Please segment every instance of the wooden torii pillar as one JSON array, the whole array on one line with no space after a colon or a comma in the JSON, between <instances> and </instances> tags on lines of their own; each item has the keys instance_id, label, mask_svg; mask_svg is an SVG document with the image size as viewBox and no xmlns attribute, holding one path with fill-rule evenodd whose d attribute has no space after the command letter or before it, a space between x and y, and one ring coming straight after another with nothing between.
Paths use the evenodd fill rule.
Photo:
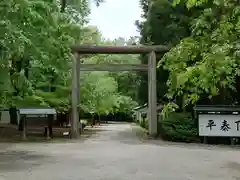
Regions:
<instances>
[{"instance_id":1,"label":"wooden torii pillar","mask_svg":"<svg viewBox=\"0 0 240 180\"><path fill-rule=\"evenodd\" d=\"M73 138L79 136L79 115L78 106L80 103L80 86L79 82L80 70L83 71L148 71L148 109L149 129L149 133L151 136L155 136L158 134L157 119L157 100L156 77L156 53L163 53L168 52L169 48L165 46L88 46L81 45L77 46L73 46L72 49L73 56L72 65L72 123L71 134ZM148 64L81 64L80 66L79 56L86 54L149 54L148 60Z\"/></svg>"}]
</instances>

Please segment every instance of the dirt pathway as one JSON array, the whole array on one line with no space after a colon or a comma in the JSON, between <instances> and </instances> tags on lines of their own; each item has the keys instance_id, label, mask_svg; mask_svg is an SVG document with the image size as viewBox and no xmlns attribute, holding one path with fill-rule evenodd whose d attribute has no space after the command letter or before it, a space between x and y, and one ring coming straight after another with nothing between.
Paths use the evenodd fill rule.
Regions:
<instances>
[{"instance_id":1,"label":"dirt pathway","mask_svg":"<svg viewBox=\"0 0 240 180\"><path fill-rule=\"evenodd\" d=\"M164 145L164 143L143 142L137 138L135 128L130 124L123 124L111 124L101 127L97 133L88 139L83 141L64 143L26 143L12 144L0 152L0 180L148 180L240 180L240 152L236 149L226 148L206 147L199 145L194 146L190 145L183 145L172 144Z\"/></svg>"}]
</instances>

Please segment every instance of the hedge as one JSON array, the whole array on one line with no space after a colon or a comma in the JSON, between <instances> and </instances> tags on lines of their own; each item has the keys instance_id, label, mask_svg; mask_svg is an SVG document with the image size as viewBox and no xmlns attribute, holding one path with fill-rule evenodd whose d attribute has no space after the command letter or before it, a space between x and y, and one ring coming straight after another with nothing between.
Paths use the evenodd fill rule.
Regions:
<instances>
[{"instance_id":1,"label":"hedge","mask_svg":"<svg viewBox=\"0 0 240 180\"><path fill-rule=\"evenodd\" d=\"M193 119L190 113L171 113L168 118L163 119L159 119L158 126L158 130L159 134L163 140L171 141L176 142L200 142L200 139L198 135L198 130L196 120ZM139 125L143 128L148 129L148 121L146 117L144 120L138 121Z\"/></svg>"},{"instance_id":2,"label":"hedge","mask_svg":"<svg viewBox=\"0 0 240 180\"><path fill-rule=\"evenodd\" d=\"M140 121L138 121L139 125L143 128L148 129L148 122L147 118L145 118Z\"/></svg>"},{"instance_id":3,"label":"hedge","mask_svg":"<svg viewBox=\"0 0 240 180\"><path fill-rule=\"evenodd\" d=\"M175 142L188 142L186 143L194 142L198 143L202 141L203 139L204 138L198 136L198 127L197 120L193 119L190 113L171 113L168 118L164 119L160 119L158 123L158 129L159 135L163 140ZM208 143L211 144L224 144L228 145L231 141L229 137L208 137ZM148 121L146 117L145 119L139 122L140 126L146 129L148 129ZM237 140L236 144L240 144L240 138L237 138Z\"/></svg>"},{"instance_id":4,"label":"hedge","mask_svg":"<svg viewBox=\"0 0 240 180\"><path fill-rule=\"evenodd\" d=\"M158 131L161 137L165 140L177 142L199 142L200 140L199 136L198 135L198 130L196 121L192 119L192 118L190 113L171 113L168 118L163 119L159 120L158 127Z\"/></svg>"}]
</instances>

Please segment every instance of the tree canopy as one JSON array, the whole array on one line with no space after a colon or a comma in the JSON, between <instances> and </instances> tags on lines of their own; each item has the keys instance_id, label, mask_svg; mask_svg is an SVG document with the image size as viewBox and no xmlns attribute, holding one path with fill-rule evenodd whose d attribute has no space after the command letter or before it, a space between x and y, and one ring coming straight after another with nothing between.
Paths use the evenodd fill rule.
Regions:
<instances>
[{"instance_id":1,"label":"tree canopy","mask_svg":"<svg viewBox=\"0 0 240 180\"><path fill-rule=\"evenodd\" d=\"M71 108L71 60L72 56L70 47L75 44L116 44L120 40L108 41L104 40L96 27L87 25L88 17L90 9L88 1L29 0L4 0L0 2L0 13L1 19L0 24L0 49L1 53L0 60L0 71L1 75L0 86L0 107L54 107L60 112L68 112ZM80 91L81 99L80 107L88 113L100 113L107 114L118 111L127 111L126 107L130 108L136 105L136 97L133 84L138 78L137 74L122 72L123 73L93 72L83 72L80 79L81 89ZM105 62L120 63L133 63L138 62L138 56L122 55L114 55L110 56L98 55L92 55L94 56L84 57L84 62L91 63L101 63ZM96 1L97 4L104 1ZM125 81L128 82L125 86Z\"/></svg>"},{"instance_id":2,"label":"tree canopy","mask_svg":"<svg viewBox=\"0 0 240 180\"><path fill-rule=\"evenodd\" d=\"M235 90L235 86L236 78L239 74L239 64L238 60L239 42L239 18L238 20L239 12L239 7L237 1L187 1L186 5L189 9L194 8L198 9L190 24L191 35L189 37L182 39L180 43L168 53L165 56L159 64L169 71L168 88L168 95L171 100L175 96L184 95L184 104L187 105L191 103L194 104L206 93L211 98L218 95L224 91ZM228 94L224 93L225 97ZM175 3L181 3L176 1Z\"/></svg>"},{"instance_id":3,"label":"tree canopy","mask_svg":"<svg viewBox=\"0 0 240 180\"><path fill-rule=\"evenodd\" d=\"M173 7L171 2L167 0L154 0L150 1L146 0L141 0L140 4L143 11L142 15L143 21L137 21L136 24L141 33L140 43L146 45L163 45L174 46L179 43L181 39L189 35L188 24L190 21L190 13L183 3L177 5ZM160 66L157 70L157 74L158 102L163 103L166 101L165 95L168 89L166 82L168 78L168 72ZM143 103L147 102L147 83L148 79L147 74L141 74L141 86L139 94L139 98ZM142 55L141 59L143 63L147 63L147 57L143 56ZM162 57L162 55L158 55L157 59L159 62Z\"/></svg>"},{"instance_id":4,"label":"tree canopy","mask_svg":"<svg viewBox=\"0 0 240 180\"><path fill-rule=\"evenodd\" d=\"M158 89L162 94L158 95L158 100L162 100L165 105L165 112L173 111L178 108L182 108L202 102L206 104L208 100L212 101L218 99L215 103L226 104L233 104L239 101L239 96L236 92L236 80L239 76L239 11L239 6L238 1L234 0L229 1L217 0L212 1L204 0L177 0L171 1L155 0L151 1L151 7L149 7L149 1L141 0L141 6L144 11L143 16L146 19L142 22L136 22L141 32L141 43L146 44L170 44L173 48L167 53L163 57L159 57L158 82L159 82Z\"/></svg>"}]
</instances>

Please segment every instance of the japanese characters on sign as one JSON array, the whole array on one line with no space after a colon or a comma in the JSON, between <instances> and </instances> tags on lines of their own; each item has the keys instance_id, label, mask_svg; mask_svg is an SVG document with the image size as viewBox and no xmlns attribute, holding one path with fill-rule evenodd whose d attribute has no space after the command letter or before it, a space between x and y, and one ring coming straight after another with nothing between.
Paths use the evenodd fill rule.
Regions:
<instances>
[{"instance_id":1,"label":"japanese characters on sign","mask_svg":"<svg viewBox=\"0 0 240 180\"><path fill-rule=\"evenodd\" d=\"M199 135L202 136L221 136L236 137L240 136L240 115L230 115L212 114L199 114Z\"/></svg>"}]
</instances>

